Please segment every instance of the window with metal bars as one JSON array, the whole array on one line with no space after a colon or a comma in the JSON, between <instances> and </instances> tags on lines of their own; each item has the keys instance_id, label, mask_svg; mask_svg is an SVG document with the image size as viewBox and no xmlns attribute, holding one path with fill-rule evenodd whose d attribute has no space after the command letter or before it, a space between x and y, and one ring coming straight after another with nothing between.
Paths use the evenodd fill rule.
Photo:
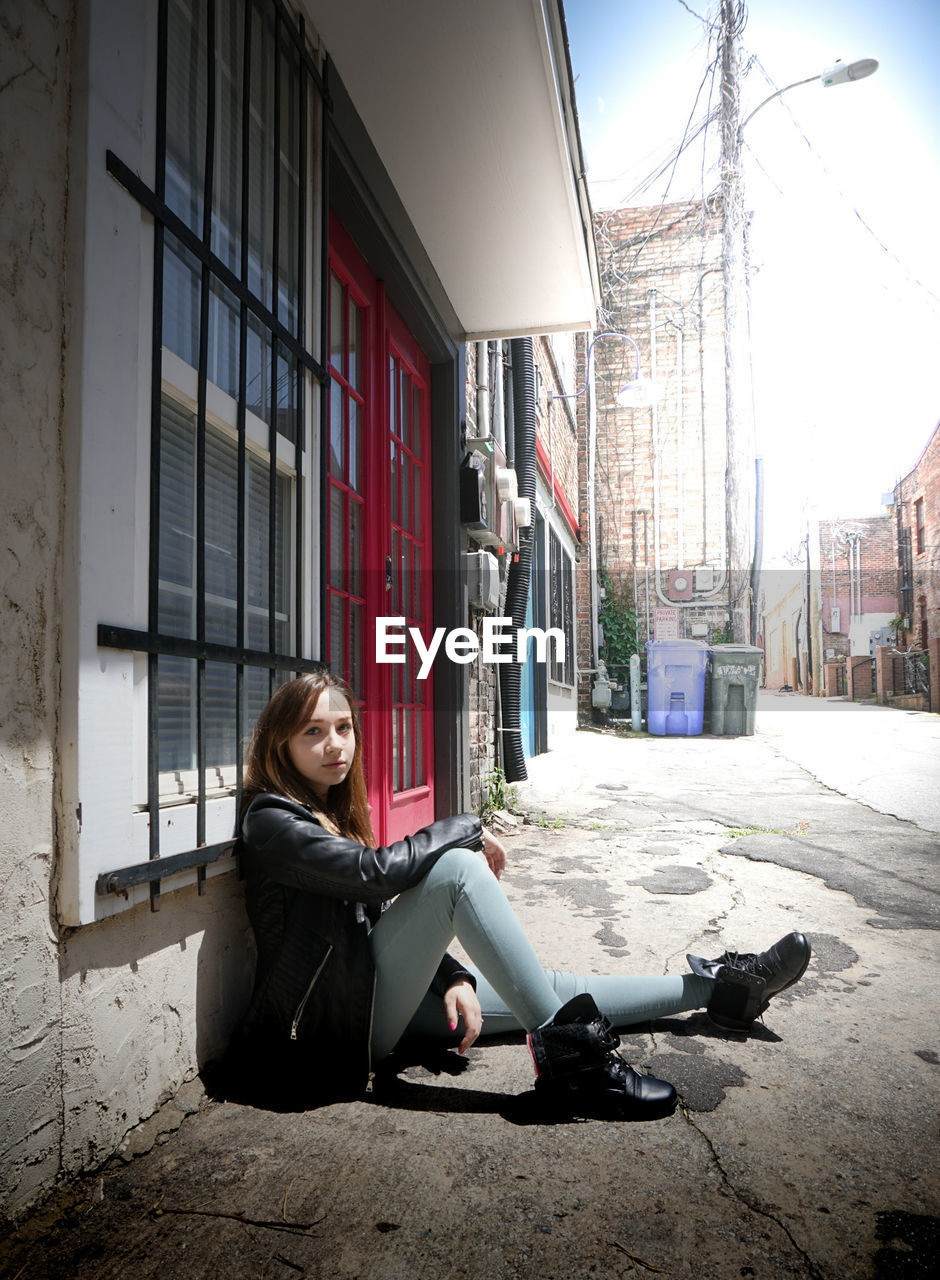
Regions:
<instances>
[{"instance_id":1,"label":"window with metal bars","mask_svg":"<svg viewBox=\"0 0 940 1280\"><path fill-rule=\"evenodd\" d=\"M279 0L161 0L159 15L155 184L151 191L110 152L108 169L154 217L154 254L148 626L146 633L102 623L98 643L148 653L147 784L151 863L162 860L160 807L186 802L195 805L195 850L173 856L201 869L223 849L207 845L207 807L218 797L239 792L244 739L277 683L298 671L311 669L312 606L303 551L309 508L310 438L316 381L323 382L323 361L312 354L312 220L308 191L314 176L312 148L315 97L323 88L299 24ZM149 881L156 906L161 867L135 867L99 876L99 893Z\"/></svg>"},{"instance_id":2,"label":"window with metal bars","mask_svg":"<svg viewBox=\"0 0 940 1280\"><path fill-rule=\"evenodd\" d=\"M550 664L550 679L558 683L574 685L574 619L572 561L555 530L549 529L549 627L560 629L565 638L565 657L563 663L553 658Z\"/></svg>"}]
</instances>

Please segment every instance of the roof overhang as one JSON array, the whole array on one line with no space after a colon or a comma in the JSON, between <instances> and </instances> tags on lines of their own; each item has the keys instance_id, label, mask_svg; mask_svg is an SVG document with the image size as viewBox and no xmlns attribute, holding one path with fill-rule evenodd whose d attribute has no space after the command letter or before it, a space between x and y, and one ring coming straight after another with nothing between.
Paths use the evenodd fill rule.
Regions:
<instances>
[{"instance_id":1,"label":"roof overhang","mask_svg":"<svg viewBox=\"0 0 940 1280\"><path fill-rule=\"evenodd\" d=\"M597 266L561 0L478 0L460 5L450 0L305 0L305 5L453 307L466 339L591 328L599 293Z\"/></svg>"}]
</instances>

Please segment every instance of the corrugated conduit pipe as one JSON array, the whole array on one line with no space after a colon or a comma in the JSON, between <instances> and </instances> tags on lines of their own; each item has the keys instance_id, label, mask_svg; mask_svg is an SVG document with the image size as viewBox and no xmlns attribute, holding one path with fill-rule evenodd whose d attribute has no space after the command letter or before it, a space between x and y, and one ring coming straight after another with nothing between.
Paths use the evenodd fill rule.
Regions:
<instances>
[{"instance_id":1,"label":"corrugated conduit pipe","mask_svg":"<svg viewBox=\"0 0 940 1280\"><path fill-rule=\"evenodd\" d=\"M516 467L519 496L528 498L534 513L536 502L536 429L534 357L531 337L511 340L512 388ZM501 664L499 668L502 720L504 772L508 782L525 781L527 777L521 726L521 685L523 665L516 662ZM514 632L525 627L532 557L532 527L523 531L517 553L513 558L508 571L505 615L511 617Z\"/></svg>"}]
</instances>

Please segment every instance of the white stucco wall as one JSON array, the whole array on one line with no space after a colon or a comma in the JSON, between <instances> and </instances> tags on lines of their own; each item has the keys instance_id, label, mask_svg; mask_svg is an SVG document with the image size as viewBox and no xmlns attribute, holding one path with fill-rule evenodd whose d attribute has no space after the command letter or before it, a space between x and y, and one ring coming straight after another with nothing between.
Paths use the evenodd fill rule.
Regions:
<instances>
[{"instance_id":1,"label":"white stucco wall","mask_svg":"<svg viewBox=\"0 0 940 1280\"><path fill-rule=\"evenodd\" d=\"M2 590L2 647L0 657L0 1051L3 1105L0 1109L0 1148L4 1166L3 1187L27 1196L57 1171L61 1134L61 1081L58 1076L60 1001L56 931L50 919L50 883L54 870L55 827L53 796L58 666L58 606L63 488L61 439L61 355L64 327L64 264L70 3L62 0L44 7L27 4L4 6L0 39L2 147L0 156L0 348L4 352L0 391L0 507L3 521Z\"/></svg>"},{"instance_id":2,"label":"white stucco wall","mask_svg":"<svg viewBox=\"0 0 940 1280\"><path fill-rule=\"evenodd\" d=\"M0 1217L18 1212L65 1175L107 1158L129 1128L150 1114L222 1046L247 997L251 974L250 932L234 873L213 878L203 898L192 887L164 894L159 914L142 905L92 925L67 930L56 921L57 866L66 824L76 819L60 801L60 766L74 712L62 702L60 661L70 595L64 572L67 517L77 501L76 441L67 438L81 418L67 402L65 376L80 287L110 288L106 272L81 285L80 264L67 261L68 228L85 182L69 145L73 112L83 87L72 71L74 51L88 23L74 25L72 0L48 0L42 5L5 2L0 15L0 268L0 515L3 543L0 571L3 629L0 651ZM145 0L127 0L119 10L131 27L146 6ZM80 0L81 15L107 7L97 0ZM104 155L94 154L88 162L104 166Z\"/></svg>"}]
</instances>

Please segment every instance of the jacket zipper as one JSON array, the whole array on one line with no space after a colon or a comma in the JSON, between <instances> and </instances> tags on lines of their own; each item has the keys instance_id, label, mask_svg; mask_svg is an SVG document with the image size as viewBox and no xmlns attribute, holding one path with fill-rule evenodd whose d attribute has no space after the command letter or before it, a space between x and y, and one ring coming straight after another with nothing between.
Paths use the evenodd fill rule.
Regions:
<instances>
[{"instance_id":1,"label":"jacket zipper","mask_svg":"<svg viewBox=\"0 0 940 1280\"><path fill-rule=\"evenodd\" d=\"M325 955L311 979L301 1001L296 1010L291 1027L290 1038L293 1042L297 1040L298 1025L303 1015L306 1005L316 983L333 949L334 945L330 944Z\"/></svg>"},{"instance_id":2,"label":"jacket zipper","mask_svg":"<svg viewBox=\"0 0 940 1280\"><path fill-rule=\"evenodd\" d=\"M373 975L372 996L370 1006L370 1012L367 1047L367 1079L365 1092L369 1093L373 1092L374 1080L375 1073L372 1068L372 1061L371 1044L374 1016L375 993L377 980L375 975Z\"/></svg>"}]
</instances>

